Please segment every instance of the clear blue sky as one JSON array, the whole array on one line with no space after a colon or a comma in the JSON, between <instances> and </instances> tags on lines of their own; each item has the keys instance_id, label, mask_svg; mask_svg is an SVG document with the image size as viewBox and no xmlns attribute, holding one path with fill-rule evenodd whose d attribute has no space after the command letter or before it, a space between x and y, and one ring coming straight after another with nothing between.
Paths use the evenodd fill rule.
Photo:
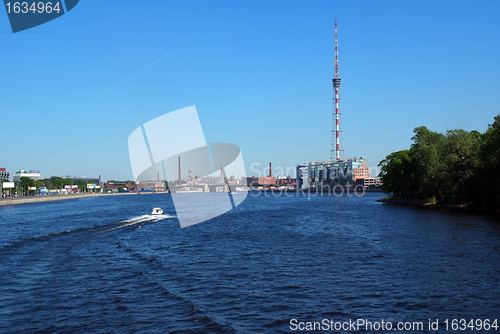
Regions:
<instances>
[{"instance_id":1,"label":"clear blue sky","mask_svg":"<svg viewBox=\"0 0 500 334\"><path fill-rule=\"evenodd\" d=\"M101 176L105 179L132 179L127 140L131 132L142 124L165 113L196 104L207 142L231 142L241 147L249 176L251 163L260 163L263 169L271 161L274 167L294 167L297 163L329 159L333 103L332 86L334 51L334 19L338 19L339 51L345 158L365 156L368 166L374 166L389 153L409 147L413 128L423 125L440 132L457 128L484 131L500 111L500 1L173 1L159 0L137 1L109 1L83 0L69 13L55 20L24 32L12 34L6 12L0 9L0 38L2 47L0 71L0 110L3 140L0 151L0 167L6 167L12 173L20 169L41 169L43 178L54 175ZM169 52L168 56L140 73L145 68Z\"/></svg>"}]
</instances>

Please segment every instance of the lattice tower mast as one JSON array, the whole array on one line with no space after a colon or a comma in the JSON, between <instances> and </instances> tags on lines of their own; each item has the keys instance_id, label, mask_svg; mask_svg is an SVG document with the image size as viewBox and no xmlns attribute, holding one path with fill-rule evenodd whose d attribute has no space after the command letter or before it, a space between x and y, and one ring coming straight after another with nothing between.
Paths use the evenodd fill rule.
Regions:
<instances>
[{"instance_id":1,"label":"lattice tower mast","mask_svg":"<svg viewBox=\"0 0 500 334\"><path fill-rule=\"evenodd\" d=\"M334 91L334 105L333 118L332 135L331 156L331 160L340 160L341 145L341 141L342 137L341 135L340 108L339 109L340 95L339 95L341 80L339 74L338 48L337 29L337 19L335 19L335 50L334 73L334 78L332 79Z\"/></svg>"}]
</instances>

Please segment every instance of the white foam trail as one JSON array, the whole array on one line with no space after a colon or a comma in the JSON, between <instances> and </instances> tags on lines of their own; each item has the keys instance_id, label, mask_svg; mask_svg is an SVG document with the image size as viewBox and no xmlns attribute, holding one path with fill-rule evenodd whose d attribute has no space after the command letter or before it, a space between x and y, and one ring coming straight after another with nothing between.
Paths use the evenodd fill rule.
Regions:
<instances>
[{"instance_id":1,"label":"white foam trail","mask_svg":"<svg viewBox=\"0 0 500 334\"><path fill-rule=\"evenodd\" d=\"M172 216L164 214L162 215L157 216L155 215L156 216L151 216L151 218L158 221L159 220L161 220L174 218L177 216Z\"/></svg>"},{"instance_id":2,"label":"white foam trail","mask_svg":"<svg viewBox=\"0 0 500 334\"><path fill-rule=\"evenodd\" d=\"M174 218L174 216L166 215L152 216L154 215L144 215L125 220L121 222L126 223L124 224L104 231L102 232L107 232L126 227L130 226L149 221L157 221L167 219Z\"/></svg>"},{"instance_id":3,"label":"white foam trail","mask_svg":"<svg viewBox=\"0 0 500 334\"><path fill-rule=\"evenodd\" d=\"M145 219L149 219L153 216L147 215L141 215L143 216L139 216L128 219L121 221L120 222L126 223L133 222L139 220Z\"/></svg>"},{"instance_id":4,"label":"white foam trail","mask_svg":"<svg viewBox=\"0 0 500 334\"><path fill-rule=\"evenodd\" d=\"M136 225L142 223L149 222L153 222L161 220L166 219L174 218L175 216L166 215L156 216L148 215L144 215L142 216L134 217L129 219L117 222L118 223L124 223L121 225L117 226L97 232L95 233L90 236L94 236L109 232L126 227Z\"/></svg>"},{"instance_id":5,"label":"white foam trail","mask_svg":"<svg viewBox=\"0 0 500 334\"><path fill-rule=\"evenodd\" d=\"M128 222L122 225L103 231L102 233L111 231L129 226L130 226L151 220L152 219L148 216L144 216L144 218L135 219L131 221L132 220L128 220Z\"/></svg>"}]
</instances>

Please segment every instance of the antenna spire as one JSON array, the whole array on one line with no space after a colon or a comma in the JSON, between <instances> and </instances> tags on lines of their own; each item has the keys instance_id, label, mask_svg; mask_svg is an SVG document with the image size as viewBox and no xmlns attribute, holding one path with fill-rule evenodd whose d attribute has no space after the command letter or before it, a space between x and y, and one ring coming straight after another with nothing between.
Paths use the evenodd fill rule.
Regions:
<instances>
[{"instance_id":1,"label":"antenna spire","mask_svg":"<svg viewBox=\"0 0 500 334\"><path fill-rule=\"evenodd\" d=\"M337 19L335 19L335 52L334 71L334 78L337 79L339 78L339 71L338 52L338 47L337 28Z\"/></svg>"},{"instance_id":2,"label":"antenna spire","mask_svg":"<svg viewBox=\"0 0 500 334\"><path fill-rule=\"evenodd\" d=\"M337 19L335 19L335 50L334 73L334 78L332 79L334 91L334 110L333 114L332 135L331 151L331 155L330 159L340 161L340 153L341 149L340 144L340 135L341 131L340 128L339 95L340 86L341 80L339 74L338 50L337 27Z\"/></svg>"}]
</instances>

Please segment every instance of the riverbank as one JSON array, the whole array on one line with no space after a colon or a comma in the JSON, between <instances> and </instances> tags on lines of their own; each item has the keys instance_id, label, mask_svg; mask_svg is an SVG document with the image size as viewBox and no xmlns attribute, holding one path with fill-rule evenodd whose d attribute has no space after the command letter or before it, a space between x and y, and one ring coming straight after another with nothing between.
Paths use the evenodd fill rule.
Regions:
<instances>
[{"instance_id":1,"label":"riverbank","mask_svg":"<svg viewBox=\"0 0 500 334\"><path fill-rule=\"evenodd\" d=\"M415 198L397 198L389 196L376 201L380 202L397 205L430 207L452 209L466 211L474 213L482 213L487 214L500 215L500 208L494 208L476 207L464 204L444 204L430 203L424 200Z\"/></svg>"},{"instance_id":2,"label":"riverbank","mask_svg":"<svg viewBox=\"0 0 500 334\"><path fill-rule=\"evenodd\" d=\"M0 206L7 206L16 205L37 203L57 201L64 200L69 200L82 198L104 196L129 195L135 195L138 193L127 193L86 193L59 195L55 195L20 197L4 199L0 199Z\"/></svg>"}]
</instances>

